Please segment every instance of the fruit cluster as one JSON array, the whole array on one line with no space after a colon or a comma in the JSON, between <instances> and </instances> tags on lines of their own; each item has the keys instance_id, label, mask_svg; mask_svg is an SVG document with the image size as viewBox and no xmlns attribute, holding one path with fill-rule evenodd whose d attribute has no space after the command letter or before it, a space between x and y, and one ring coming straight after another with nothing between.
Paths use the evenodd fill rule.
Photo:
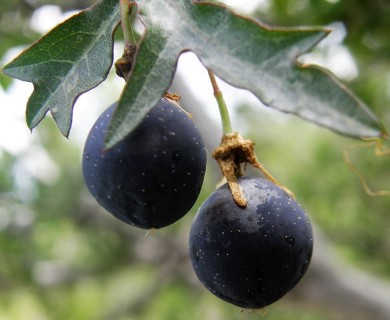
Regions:
<instances>
[{"instance_id":1,"label":"fruit cluster","mask_svg":"<svg viewBox=\"0 0 390 320\"><path fill-rule=\"evenodd\" d=\"M225 184L210 195L200 208L191 227L189 239L190 258L196 274L201 283L216 296L237 306L254 309L264 307L278 300L294 287L307 270L311 258L313 246L312 231L309 219L303 210L287 192L269 180L245 176L234 180L246 204L239 206L232 195L231 184ZM135 130L114 147L106 150L104 146L104 137L116 105L111 106L99 118L91 130L85 145L82 163L83 175L89 191L104 208L125 223L144 229L161 228L176 222L190 210L199 196L206 169L206 151L202 137L191 116L172 101L163 98L146 116Z\"/></svg>"}]
</instances>

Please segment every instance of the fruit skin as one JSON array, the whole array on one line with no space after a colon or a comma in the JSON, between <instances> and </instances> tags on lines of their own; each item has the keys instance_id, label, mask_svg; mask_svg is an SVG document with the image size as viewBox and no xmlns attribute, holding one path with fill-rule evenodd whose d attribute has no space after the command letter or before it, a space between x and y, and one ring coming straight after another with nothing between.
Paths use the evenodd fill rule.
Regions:
<instances>
[{"instance_id":1,"label":"fruit skin","mask_svg":"<svg viewBox=\"0 0 390 320\"><path fill-rule=\"evenodd\" d=\"M300 206L282 190L268 180L251 177L240 177L238 181L248 201L247 207L243 208L236 206L227 183L215 191L204 203L199 210L191 227L189 242L190 258L198 278L208 290L220 298L235 305L245 308L255 309L264 307L278 300L296 285L308 268L311 259L313 247L313 238L311 225L307 216Z\"/></svg>"},{"instance_id":2,"label":"fruit skin","mask_svg":"<svg viewBox=\"0 0 390 320\"><path fill-rule=\"evenodd\" d=\"M105 209L124 222L137 227L147 229L164 227L173 223L185 215L191 208L197 199L203 182L206 165L206 152L201 134L189 114L178 106L162 98L151 110L137 127L123 140L108 150L104 150L104 137L116 105L109 107L98 119L91 130L85 144L82 162L82 168L85 182L90 192Z\"/></svg>"}]
</instances>

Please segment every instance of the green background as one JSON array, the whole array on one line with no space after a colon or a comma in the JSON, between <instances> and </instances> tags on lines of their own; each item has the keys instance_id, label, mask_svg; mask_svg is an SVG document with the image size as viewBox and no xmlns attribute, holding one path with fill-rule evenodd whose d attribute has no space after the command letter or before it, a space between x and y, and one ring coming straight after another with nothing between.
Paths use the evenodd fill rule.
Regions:
<instances>
[{"instance_id":1,"label":"green background","mask_svg":"<svg viewBox=\"0 0 390 320\"><path fill-rule=\"evenodd\" d=\"M0 150L0 319L171 319L372 319L359 305L342 305L316 299L316 294L308 294L314 279L318 280L315 290L324 291L327 274L310 274L287 296L264 311L244 311L215 298L199 284L191 268L187 253L188 230L197 208L213 189L220 175L214 164L209 164L201 196L191 212L179 222L165 229L148 233L128 226L116 220L97 205L84 187L80 166L82 145L72 140L65 140L56 129L52 119L48 118L36 130L37 142L58 166L58 176L49 183L30 177L27 183L21 183L23 160L5 150ZM390 278L390 228L389 219L390 197L371 197L366 194L359 180L344 161L343 151L358 142L306 123L293 117L257 109L250 105L235 106L235 116L245 123L240 130L255 142L259 158L273 174L294 191L303 207L307 210L334 255L331 262L340 273L345 272L345 279L354 280L348 272L352 268L368 274L388 289ZM278 0L270 2L270 6L253 14L266 23L282 26L309 25L325 25L338 21L343 23L348 33L343 43L354 58L359 70L359 76L347 83L380 117L386 125L390 119L389 105L390 53L390 4L386 1L372 1ZM89 1L36 1L34 7L22 1L1 1L0 7L0 56L14 46L30 44L41 36L29 28L29 19L36 8L46 3L57 3L65 10L86 7ZM353 162L365 176L373 190L390 189L389 156L377 158L371 147L351 151ZM1 74L0 78L4 91L12 85L10 79ZM0 101L1 108L24 108L5 105ZM372 290L367 288L363 294L370 296ZM205 141L210 138L205 132Z\"/></svg>"}]
</instances>

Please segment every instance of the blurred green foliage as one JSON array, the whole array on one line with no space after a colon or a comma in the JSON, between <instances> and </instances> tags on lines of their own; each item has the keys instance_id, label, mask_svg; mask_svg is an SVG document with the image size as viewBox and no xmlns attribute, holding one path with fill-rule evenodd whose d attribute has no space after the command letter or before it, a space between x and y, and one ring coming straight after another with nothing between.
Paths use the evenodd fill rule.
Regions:
<instances>
[{"instance_id":1,"label":"blurred green foliage","mask_svg":"<svg viewBox=\"0 0 390 320\"><path fill-rule=\"evenodd\" d=\"M80 166L81 148L60 136L49 118L34 133L39 137L37 144L43 147L58 169L58 177L48 181L24 173L22 155L16 156L0 149L0 320L19 319L85 319L168 320L217 319L321 320L342 319L332 313L285 299L268 308L268 313L243 311L215 298L198 284L190 267L186 252L186 244L189 226L197 208L214 187L216 174L210 164L202 194L191 213L173 226L147 234L123 224L101 209L91 198L83 184ZM336 245L345 260L386 279L390 279L390 232L389 219L390 197L371 197L366 194L356 174L350 171L343 157L343 152L356 142L288 116L254 110L251 106L241 106L236 115L246 121L244 134L255 141L259 158L274 175L294 191L302 205ZM388 83L390 76L390 39L387 34L390 27L390 4L384 0L362 1L342 0L336 1L314 0L274 0L269 7L256 13L263 21L276 25L322 25L342 20L348 32L344 43L355 59L359 69L359 76L348 84L373 108L385 122L390 121ZM37 34L28 29L28 19L41 1L2 1L0 5L0 56L11 47L28 44L37 39ZM366 177L373 190L390 189L390 174L388 158L376 158L372 148L352 150L351 155L353 162ZM66 9L77 8L88 4L77 1L55 1Z\"/></svg>"}]
</instances>

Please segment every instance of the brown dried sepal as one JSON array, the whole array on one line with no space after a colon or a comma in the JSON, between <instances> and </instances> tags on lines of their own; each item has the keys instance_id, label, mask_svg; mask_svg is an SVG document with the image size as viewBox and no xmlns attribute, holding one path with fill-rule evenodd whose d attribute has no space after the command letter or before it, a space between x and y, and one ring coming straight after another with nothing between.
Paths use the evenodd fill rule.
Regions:
<instances>
[{"instance_id":1,"label":"brown dried sepal","mask_svg":"<svg viewBox=\"0 0 390 320\"><path fill-rule=\"evenodd\" d=\"M135 59L137 51L137 45L129 43L130 44L126 44L122 57L118 59L115 63L116 74L121 77L125 79L126 83L128 80L131 72L135 62Z\"/></svg>"},{"instance_id":2,"label":"brown dried sepal","mask_svg":"<svg viewBox=\"0 0 390 320\"><path fill-rule=\"evenodd\" d=\"M171 100L176 102L180 100L181 98L181 96L179 94L167 92L164 94L164 98L168 100Z\"/></svg>"},{"instance_id":3,"label":"brown dried sepal","mask_svg":"<svg viewBox=\"0 0 390 320\"><path fill-rule=\"evenodd\" d=\"M213 155L214 158L220 167L224 176L225 176L231 190L234 201L241 207L246 207L247 201L240 186L237 181L237 178L245 174L245 165L248 163L261 171L266 178L280 187L292 197L294 197L294 194L274 178L257 159L254 150L255 143L248 139L244 139L237 131L233 133L225 134L222 138L220 145L214 150Z\"/></svg>"}]
</instances>

